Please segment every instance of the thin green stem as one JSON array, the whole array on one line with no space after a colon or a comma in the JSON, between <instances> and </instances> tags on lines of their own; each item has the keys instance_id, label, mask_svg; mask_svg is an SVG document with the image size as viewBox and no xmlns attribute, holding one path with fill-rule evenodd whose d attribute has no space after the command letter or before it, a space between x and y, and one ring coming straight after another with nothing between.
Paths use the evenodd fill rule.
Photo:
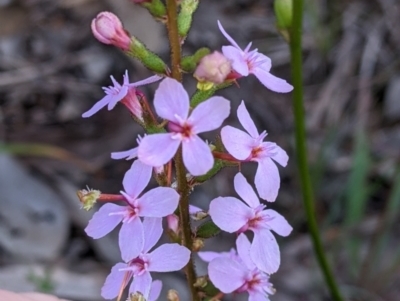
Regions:
<instances>
[{"instance_id":1,"label":"thin green stem","mask_svg":"<svg viewBox=\"0 0 400 301\"><path fill-rule=\"evenodd\" d=\"M186 177L186 169L183 163L182 150L180 147L174 159L176 172L177 184L177 190L180 196L179 205L179 219L181 231L181 244L191 250L193 244L191 227L190 223L189 206L190 187ZM171 59L172 77L181 82L182 80L182 74L180 66L181 58L181 47L178 30L177 19L177 4L176 0L166 0L167 15L168 17L167 24L168 34L171 50ZM193 260L191 256L189 261L185 268L188 285L192 296L192 301L200 301L196 288L194 285L196 281L196 275Z\"/></svg>"},{"instance_id":2,"label":"thin green stem","mask_svg":"<svg viewBox=\"0 0 400 301\"><path fill-rule=\"evenodd\" d=\"M307 155L307 148L303 99L302 53L302 29L303 7L303 0L293 0L293 21L290 33L290 45L293 85L294 85L293 98L293 107L295 122L295 130L296 146L297 162L300 175L300 181L303 199L307 220L309 230L312 240L315 254L331 294L332 299L336 301L343 301L342 297L330 266L326 258L322 244L315 216L314 200L311 180L309 171Z\"/></svg>"}]
</instances>

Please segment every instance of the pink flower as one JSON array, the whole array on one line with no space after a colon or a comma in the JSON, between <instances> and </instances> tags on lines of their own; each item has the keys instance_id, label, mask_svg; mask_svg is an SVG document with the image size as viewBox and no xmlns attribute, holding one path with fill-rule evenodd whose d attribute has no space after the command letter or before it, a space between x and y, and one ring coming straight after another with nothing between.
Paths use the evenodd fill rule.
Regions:
<instances>
[{"instance_id":1,"label":"pink flower","mask_svg":"<svg viewBox=\"0 0 400 301\"><path fill-rule=\"evenodd\" d=\"M137 87L155 82L161 79L161 76L156 75L135 83L129 83L128 71L125 71L123 78L123 83L121 86L111 75L111 79L113 83L113 86L103 87L103 89L106 95L99 101L89 110L81 116L85 118L90 117L96 113L101 109L106 106L108 106L108 110L112 110L118 102L123 103L130 111L133 115L142 120L142 109L136 94L137 93L136 88Z\"/></svg>"},{"instance_id":2,"label":"pink flower","mask_svg":"<svg viewBox=\"0 0 400 301\"><path fill-rule=\"evenodd\" d=\"M124 28L120 20L117 16L112 13L108 12L101 12L92 20L91 27L93 34L97 40L105 44L110 44L115 46L123 50L128 50L131 42L131 38Z\"/></svg>"},{"instance_id":3,"label":"pink flower","mask_svg":"<svg viewBox=\"0 0 400 301\"><path fill-rule=\"evenodd\" d=\"M123 180L123 184L125 191L120 192L125 196L127 204L125 207L110 203L105 204L93 216L85 230L88 235L95 239L101 238L113 230L118 224L122 222L122 226L119 235L119 244L123 260L128 261L137 256L143 248L144 240L142 223L139 217L164 217L174 212L178 205L179 195L174 189L166 187L157 187L145 193L140 197L139 196L149 182L151 177L151 168L136 160L130 169L126 173Z\"/></svg>"},{"instance_id":4,"label":"pink flower","mask_svg":"<svg viewBox=\"0 0 400 301\"><path fill-rule=\"evenodd\" d=\"M143 225L144 241L137 256L126 263L117 263L112 269L103 286L101 294L105 299L114 299L118 294L122 286L126 286L133 277L133 281L129 289L130 293L140 292L146 300L154 300L152 296L154 285L151 289L152 278L150 272L170 272L180 270L188 263L190 256L190 251L185 247L175 244L164 244L160 246L153 251L149 252L159 240L163 231L161 218L144 218Z\"/></svg>"},{"instance_id":5,"label":"pink flower","mask_svg":"<svg viewBox=\"0 0 400 301\"><path fill-rule=\"evenodd\" d=\"M254 232L254 238L251 247L250 252L252 260L259 269L266 273L271 274L278 270L280 263L280 254L278 245L270 229L282 236L288 236L292 230L292 228L285 219L285 218L272 209L265 209L265 205L261 204L257 196L242 174L238 173L234 179L234 187L239 196L245 201L246 205L238 199L234 197L219 197L211 201L210 206L209 213L214 223L223 230L230 233L237 232L243 232L250 230Z\"/></svg>"},{"instance_id":6,"label":"pink flower","mask_svg":"<svg viewBox=\"0 0 400 301\"><path fill-rule=\"evenodd\" d=\"M263 54L259 53L257 49L250 50L252 43L250 43L243 51L235 41L224 29L219 21L218 22L219 29L232 45L233 46L222 46L222 52L227 58L231 60L232 68L241 76L247 76L250 74L254 74L263 85L269 89L276 92L285 93L289 92L293 90L293 86L289 84L284 80L274 76L270 73L271 67L271 59Z\"/></svg>"},{"instance_id":7,"label":"pink flower","mask_svg":"<svg viewBox=\"0 0 400 301\"><path fill-rule=\"evenodd\" d=\"M240 234L236 241L238 255L236 257L220 256L213 259L210 263L208 269L210 279L215 286L224 293L241 292L249 292L249 301L269 301L268 295L274 294L275 290L269 280L269 276L257 268L250 256L251 249L250 242L244 234Z\"/></svg>"},{"instance_id":8,"label":"pink flower","mask_svg":"<svg viewBox=\"0 0 400 301\"><path fill-rule=\"evenodd\" d=\"M239 121L248 133L226 125L221 131L221 137L224 145L228 152L236 159L241 160L257 162L258 166L255 178L255 184L261 198L270 202L275 202L280 186L280 178L278 169L272 159L284 167L287 165L288 157L284 150L274 143L270 142L262 142L267 135L266 131L259 134L256 127L247 110L243 100L237 111Z\"/></svg>"},{"instance_id":9,"label":"pink flower","mask_svg":"<svg viewBox=\"0 0 400 301\"><path fill-rule=\"evenodd\" d=\"M144 137L139 146L138 157L143 163L153 166L160 166L165 164L170 161L182 144L183 161L188 171L194 176L203 175L212 168L214 161L210 148L198 135L199 133L206 132L219 128L224 120L228 117L230 110L230 103L227 99L217 96L212 97L198 105L189 116L189 97L182 84L175 80L170 78L166 78L160 84L155 94L154 103L155 108L158 115L163 118L170 121L168 126L170 131L169 133L152 134Z\"/></svg>"},{"instance_id":10,"label":"pink flower","mask_svg":"<svg viewBox=\"0 0 400 301\"><path fill-rule=\"evenodd\" d=\"M207 55L202 58L194 73L194 77L201 82L211 82L215 84L219 84L223 83L231 71L231 64L229 60L221 53L215 50L212 54Z\"/></svg>"}]
</instances>

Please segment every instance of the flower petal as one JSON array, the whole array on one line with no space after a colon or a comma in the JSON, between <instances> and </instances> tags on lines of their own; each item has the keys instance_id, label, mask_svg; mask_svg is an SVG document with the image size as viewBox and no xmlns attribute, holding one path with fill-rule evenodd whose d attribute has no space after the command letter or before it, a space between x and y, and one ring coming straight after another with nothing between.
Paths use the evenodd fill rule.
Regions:
<instances>
[{"instance_id":1,"label":"flower petal","mask_svg":"<svg viewBox=\"0 0 400 301\"><path fill-rule=\"evenodd\" d=\"M189 205L189 213L190 215L194 215L199 212L201 212L204 210L198 207L193 205Z\"/></svg>"},{"instance_id":2,"label":"flower petal","mask_svg":"<svg viewBox=\"0 0 400 301\"><path fill-rule=\"evenodd\" d=\"M230 253L232 252L221 252L205 251L201 251L197 253L201 259L206 262L210 262L216 258L222 257L226 257L230 258L232 254Z\"/></svg>"},{"instance_id":3,"label":"flower petal","mask_svg":"<svg viewBox=\"0 0 400 301\"><path fill-rule=\"evenodd\" d=\"M257 171L255 177L255 182L256 188L260 197L261 198L269 202L275 202L280 186L280 178L278 169L274 162L269 158L264 158L258 161L258 166Z\"/></svg>"},{"instance_id":4,"label":"flower petal","mask_svg":"<svg viewBox=\"0 0 400 301\"><path fill-rule=\"evenodd\" d=\"M255 208L260 205L260 203L259 199L255 193L253 189L247 181L243 174L239 172L235 176L234 180L234 184L235 190L238 194L251 208Z\"/></svg>"},{"instance_id":5,"label":"flower petal","mask_svg":"<svg viewBox=\"0 0 400 301\"><path fill-rule=\"evenodd\" d=\"M185 166L191 175L198 176L203 175L209 171L213 166L214 160L211 150L207 144L197 135L193 135L190 139L182 142L182 147L183 161Z\"/></svg>"},{"instance_id":6,"label":"flower petal","mask_svg":"<svg viewBox=\"0 0 400 301\"><path fill-rule=\"evenodd\" d=\"M287 81L277 77L268 72L267 72L260 68L254 68L253 73L264 86L271 90L275 92L282 93L287 93L293 90L293 86L288 83L287 82Z\"/></svg>"},{"instance_id":7,"label":"flower petal","mask_svg":"<svg viewBox=\"0 0 400 301\"><path fill-rule=\"evenodd\" d=\"M164 217L168 215L173 213L176 209L178 205L179 199L179 195L174 189L166 187L158 187L146 192L139 200L138 198L139 215L145 217Z\"/></svg>"},{"instance_id":8,"label":"flower petal","mask_svg":"<svg viewBox=\"0 0 400 301\"><path fill-rule=\"evenodd\" d=\"M130 169L125 173L123 180L123 186L125 191L131 198L136 199L139 195L149 183L151 178L152 172L152 167L143 163L139 160L135 160L132 165Z\"/></svg>"},{"instance_id":9,"label":"flower petal","mask_svg":"<svg viewBox=\"0 0 400 301\"><path fill-rule=\"evenodd\" d=\"M239 230L242 227L247 224L248 219L252 214L252 209L247 206L239 200L233 197L219 197L211 200L210 206L209 213L213 221L218 227L227 232L232 233Z\"/></svg>"},{"instance_id":10,"label":"flower petal","mask_svg":"<svg viewBox=\"0 0 400 301\"><path fill-rule=\"evenodd\" d=\"M137 87L153 83L158 81L162 79L163 77L158 75L154 75L152 76L147 78L143 80L128 84L128 87Z\"/></svg>"},{"instance_id":11,"label":"flower petal","mask_svg":"<svg viewBox=\"0 0 400 301\"><path fill-rule=\"evenodd\" d=\"M91 237L95 239L101 238L109 233L121 222L123 218L123 214L112 214L118 212L124 212L127 208L124 206L120 206L110 203L105 204L95 213L85 229L86 234Z\"/></svg>"},{"instance_id":12,"label":"flower petal","mask_svg":"<svg viewBox=\"0 0 400 301\"><path fill-rule=\"evenodd\" d=\"M116 105L119 101L120 101L127 95L128 91L128 87L126 86L122 86L118 94L113 96L108 104L108 110L112 110Z\"/></svg>"},{"instance_id":13,"label":"flower petal","mask_svg":"<svg viewBox=\"0 0 400 301\"><path fill-rule=\"evenodd\" d=\"M248 272L246 268L239 262L230 258L220 257L213 260L209 263L208 269L209 277L212 282L218 289L224 293L231 293L242 286L245 283Z\"/></svg>"},{"instance_id":14,"label":"flower petal","mask_svg":"<svg viewBox=\"0 0 400 301\"><path fill-rule=\"evenodd\" d=\"M187 248L182 246L178 244L164 244L159 247L152 252L148 254L149 258L148 269L149 271L162 272L167 272L176 271L182 269L188 262L190 258L190 252Z\"/></svg>"},{"instance_id":15,"label":"flower petal","mask_svg":"<svg viewBox=\"0 0 400 301\"><path fill-rule=\"evenodd\" d=\"M252 260L250 255L250 251L251 245L249 240L244 233L242 233L237 237L236 241L236 245L239 258L240 258L249 270L253 270L256 267Z\"/></svg>"},{"instance_id":16,"label":"flower petal","mask_svg":"<svg viewBox=\"0 0 400 301\"><path fill-rule=\"evenodd\" d=\"M250 155L252 151L252 146L254 139L249 135L243 131L230 126L226 126L222 128L221 133L222 142L229 153L234 157L239 160L243 160L247 159Z\"/></svg>"},{"instance_id":17,"label":"flower petal","mask_svg":"<svg viewBox=\"0 0 400 301\"><path fill-rule=\"evenodd\" d=\"M111 272L107 277L103 286L101 290L101 296L106 299L113 299L117 297L127 274L128 273L124 271L120 271L120 269L125 269L128 265L124 263L118 263L112 267ZM126 279L124 287L125 287L127 283L128 283L130 279Z\"/></svg>"},{"instance_id":18,"label":"flower petal","mask_svg":"<svg viewBox=\"0 0 400 301\"><path fill-rule=\"evenodd\" d=\"M284 217L274 210L270 209L266 209L268 210L263 211L263 215L268 216L268 226L275 232L281 236L285 237L289 235L293 229Z\"/></svg>"},{"instance_id":19,"label":"flower petal","mask_svg":"<svg viewBox=\"0 0 400 301\"><path fill-rule=\"evenodd\" d=\"M203 102L198 105L192 112L188 120L193 126L193 132L198 133L207 132L216 129L220 127L225 119L229 116L230 110L230 102L223 97L218 96L214 96Z\"/></svg>"},{"instance_id":20,"label":"flower petal","mask_svg":"<svg viewBox=\"0 0 400 301\"><path fill-rule=\"evenodd\" d=\"M148 301L155 301L159 298L162 288L162 281L158 280L156 280L152 282L150 291Z\"/></svg>"},{"instance_id":21,"label":"flower petal","mask_svg":"<svg viewBox=\"0 0 400 301\"><path fill-rule=\"evenodd\" d=\"M222 25L220 21L218 19L218 26L221 32L233 46L241 50L241 49L234 39L226 32Z\"/></svg>"},{"instance_id":22,"label":"flower petal","mask_svg":"<svg viewBox=\"0 0 400 301\"><path fill-rule=\"evenodd\" d=\"M128 222L124 222L121 228L119 235L119 245L122 259L127 262L138 256L142 252L144 244L144 235L143 226L139 216Z\"/></svg>"},{"instance_id":23,"label":"flower petal","mask_svg":"<svg viewBox=\"0 0 400 301\"><path fill-rule=\"evenodd\" d=\"M111 153L111 158L114 159L118 160L119 159L124 159L129 160L137 157L138 147L136 147L129 150L119 152L115 152Z\"/></svg>"},{"instance_id":24,"label":"flower petal","mask_svg":"<svg viewBox=\"0 0 400 301\"><path fill-rule=\"evenodd\" d=\"M277 145L275 145L274 151L275 153L271 158L281 165L283 167L285 167L287 164L289 158L286 152L282 148Z\"/></svg>"},{"instance_id":25,"label":"flower petal","mask_svg":"<svg viewBox=\"0 0 400 301\"><path fill-rule=\"evenodd\" d=\"M180 120L175 117L178 116L182 119L186 121L189 111L189 97L182 84L174 79L170 78L165 78L160 84L158 88L155 93L154 99L154 103L155 109L158 115L163 118L174 122L179 124Z\"/></svg>"},{"instance_id":26,"label":"flower petal","mask_svg":"<svg viewBox=\"0 0 400 301\"><path fill-rule=\"evenodd\" d=\"M249 293L249 297L248 301L268 301L270 300L268 296L264 293L257 291L250 291Z\"/></svg>"},{"instance_id":27,"label":"flower petal","mask_svg":"<svg viewBox=\"0 0 400 301\"><path fill-rule=\"evenodd\" d=\"M111 95L106 95L100 100L90 109L84 113L82 115L83 118L87 118L90 117L96 113L104 107L107 106L110 101L111 101L112 97Z\"/></svg>"},{"instance_id":28,"label":"flower petal","mask_svg":"<svg viewBox=\"0 0 400 301\"><path fill-rule=\"evenodd\" d=\"M253 120L252 120L243 100L242 101L238 108L237 113L238 118L241 124L244 128L250 135L252 138L257 139L259 136L259 134L255 124Z\"/></svg>"},{"instance_id":29,"label":"flower petal","mask_svg":"<svg viewBox=\"0 0 400 301\"><path fill-rule=\"evenodd\" d=\"M267 56L261 53L257 52L252 55L253 67L252 69L251 67L250 73L253 73L254 69L257 68L261 69L264 71L269 73L271 69L272 65L271 59Z\"/></svg>"},{"instance_id":30,"label":"flower petal","mask_svg":"<svg viewBox=\"0 0 400 301\"><path fill-rule=\"evenodd\" d=\"M138 292L142 294L145 300L148 300L148 298L150 291L152 283L152 278L149 272L148 273L147 271L142 274L134 277L133 281L130 287L129 292L130 294L134 294Z\"/></svg>"},{"instance_id":31,"label":"flower petal","mask_svg":"<svg viewBox=\"0 0 400 301\"><path fill-rule=\"evenodd\" d=\"M162 218L145 217L143 221L143 228L145 240L144 241L143 253L148 253L148 252L158 241L163 233Z\"/></svg>"},{"instance_id":32,"label":"flower petal","mask_svg":"<svg viewBox=\"0 0 400 301\"><path fill-rule=\"evenodd\" d=\"M248 76L249 74L249 68L246 60L242 51L232 46L222 46L222 51L225 57L226 57L231 61L232 69L238 73L242 76Z\"/></svg>"},{"instance_id":33,"label":"flower petal","mask_svg":"<svg viewBox=\"0 0 400 301\"><path fill-rule=\"evenodd\" d=\"M253 241L251 246L250 253L252 259L255 264L259 269L268 274L275 273L278 269L280 265L280 254L279 247L273 234L268 230L262 230L258 231L255 231Z\"/></svg>"},{"instance_id":34,"label":"flower petal","mask_svg":"<svg viewBox=\"0 0 400 301\"><path fill-rule=\"evenodd\" d=\"M142 140L139 146L138 152L138 156L139 160L146 164L154 167L158 167L163 165L170 161L175 154L181 142L180 140L172 138L172 134L168 133L164 133L162 134L154 134L145 136Z\"/></svg>"}]
</instances>

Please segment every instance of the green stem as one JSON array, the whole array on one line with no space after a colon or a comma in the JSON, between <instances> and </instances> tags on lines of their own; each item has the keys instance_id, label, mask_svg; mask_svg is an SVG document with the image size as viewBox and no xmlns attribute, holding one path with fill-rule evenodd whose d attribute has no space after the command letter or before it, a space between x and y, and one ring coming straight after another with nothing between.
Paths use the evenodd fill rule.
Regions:
<instances>
[{"instance_id":1,"label":"green stem","mask_svg":"<svg viewBox=\"0 0 400 301\"><path fill-rule=\"evenodd\" d=\"M171 51L171 59L172 77L177 80L181 82L182 80L182 75L180 66L181 58L181 47L178 30L177 17L177 0L166 0L167 8L167 23L168 35L170 43Z\"/></svg>"},{"instance_id":2,"label":"green stem","mask_svg":"<svg viewBox=\"0 0 400 301\"><path fill-rule=\"evenodd\" d=\"M181 231L181 244L191 250L193 244L191 227L190 223L189 206L189 202L190 188L186 176L186 169L183 163L182 150L180 147L174 159L176 172L177 184L177 190L180 196L179 205L179 219ZM172 77L182 83L182 74L180 66L181 58L181 47L178 30L177 21L177 0L166 0L167 15L168 17L167 24L168 34L171 50L171 59ZM196 281L196 276L193 259L191 256L189 261L185 268L185 271L188 284L192 297L192 301L200 301L196 288L194 285Z\"/></svg>"},{"instance_id":3,"label":"green stem","mask_svg":"<svg viewBox=\"0 0 400 301\"><path fill-rule=\"evenodd\" d=\"M300 181L303 199L307 220L308 226L311 236L315 253L326 282L328 286L333 300L338 301L343 301L342 297L330 266L326 258L322 244L315 216L315 212L312 185L308 166L307 149L303 100L302 55L302 28L303 6L303 0L293 0L293 21L290 33L290 45L293 85L294 85L293 98L293 106L295 122L295 130L296 146L297 162L300 175Z\"/></svg>"}]
</instances>

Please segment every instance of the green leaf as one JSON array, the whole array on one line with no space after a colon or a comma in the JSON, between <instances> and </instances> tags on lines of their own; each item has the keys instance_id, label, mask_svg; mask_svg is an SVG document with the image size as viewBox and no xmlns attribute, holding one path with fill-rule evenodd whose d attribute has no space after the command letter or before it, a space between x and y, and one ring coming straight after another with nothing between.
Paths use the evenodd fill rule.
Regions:
<instances>
[{"instance_id":1,"label":"green leaf","mask_svg":"<svg viewBox=\"0 0 400 301\"><path fill-rule=\"evenodd\" d=\"M204 238L205 239L213 237L219 234L221 230L211 221L207 221L198 227L196 232L196 236L200 238Z\"/></svg>"}]
</instances>

